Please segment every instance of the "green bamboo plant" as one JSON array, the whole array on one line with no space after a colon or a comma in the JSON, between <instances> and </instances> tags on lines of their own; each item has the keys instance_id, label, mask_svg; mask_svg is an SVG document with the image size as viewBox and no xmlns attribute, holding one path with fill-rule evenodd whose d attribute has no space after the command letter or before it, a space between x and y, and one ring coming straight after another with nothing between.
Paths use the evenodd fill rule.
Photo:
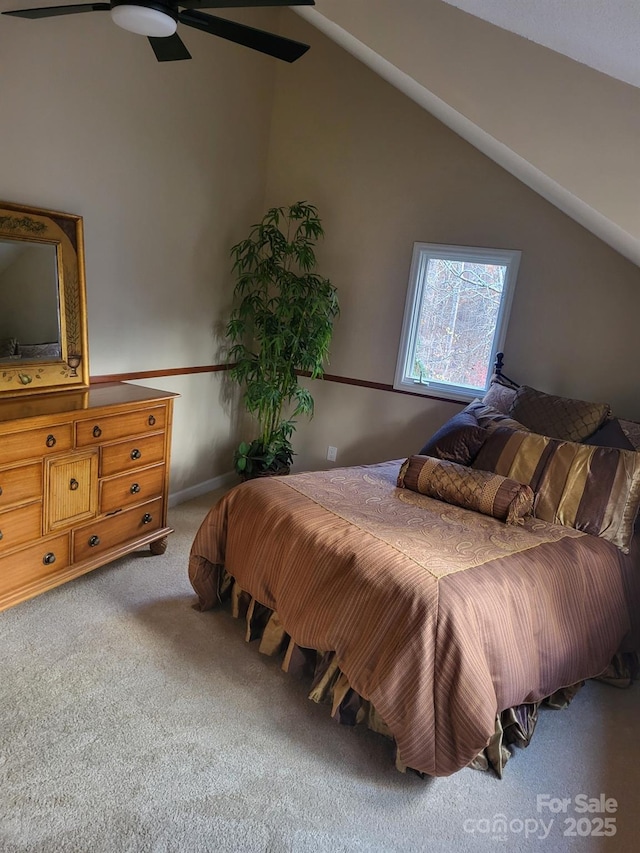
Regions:
<instances>
[{"instance_id":1,"label":"green bamboo plant","mask_svg":"<svg viewBox=\"0 0 640 853\"><path fill-rule=\"evenodd\" d=\"M288 207L275 207L268 210L261 222L253 226L248 237L235 245L231 251L236 282L234 290L234 304L226 331L231 346L229 351L230 375L242 388L245 408L257 421L259 435L250 442L242 441L234 455L234 467L243 478L288 471L294 455L291 440L298 415L313 416L314 402L309 390L299 384L299 374L308 375L313 379L321 377L331 341L334 320L339 312L336 290L329 280L316 273L315 244L324 234L316 206L305 202L298 202Z\"/></svg>"}]
</instances>

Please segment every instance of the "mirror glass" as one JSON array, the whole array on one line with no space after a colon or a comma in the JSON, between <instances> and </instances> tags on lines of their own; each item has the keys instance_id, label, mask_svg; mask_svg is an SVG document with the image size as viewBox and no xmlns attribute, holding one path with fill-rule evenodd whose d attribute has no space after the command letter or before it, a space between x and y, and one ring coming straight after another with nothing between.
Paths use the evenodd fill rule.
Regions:
<instances>
[{"instance_id":1,"label":"mirror glass","mask_svg":"<svg viewBox=\"0 0 640 853\"><path fill-rule=\"evenodd\" d=\"M57 257L56 247L51 244L2 239L0 243L0 361L10 361L30 359L41 360L61 360L60 314L59 309Z\"/></svg>"},{"instance_id":2,"label":"mirror glass","mask_svg":"<svg viewBox=\"0 0 640 853\"><path fill-rule=\"evenodd\" d=\"M76 215L0 201L0 395L5 396L84 388L89 385L83 231L82 217Z\"/></svg>"}]
</instances>

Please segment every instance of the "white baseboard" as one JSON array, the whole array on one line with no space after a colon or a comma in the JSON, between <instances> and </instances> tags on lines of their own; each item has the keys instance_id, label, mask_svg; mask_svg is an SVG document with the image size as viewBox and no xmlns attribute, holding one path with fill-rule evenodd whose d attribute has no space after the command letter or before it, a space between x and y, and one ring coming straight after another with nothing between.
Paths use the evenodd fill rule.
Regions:
<instances>
[{"instance_id":1,"label":"white baseboard","mask_svg":"<svg viewBox=\"0 0 640 853\"><path fill-rule=\"evenodd\" d=\"M170 492L167 506L172 507L217 489L233 485L238 482L238 476L233 470L206 481L176 492Z\"/></svg>"}]
</instances>

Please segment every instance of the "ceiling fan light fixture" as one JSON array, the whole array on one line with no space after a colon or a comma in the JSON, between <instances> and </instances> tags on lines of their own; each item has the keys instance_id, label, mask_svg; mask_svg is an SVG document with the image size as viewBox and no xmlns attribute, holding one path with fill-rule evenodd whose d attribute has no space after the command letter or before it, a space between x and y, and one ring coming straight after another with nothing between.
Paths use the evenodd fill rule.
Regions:
<instances>
[{"instance_id":1,"label":"ceiling fan light fixture","mask_svg":"<svg viewBox=\"0 0 640 853\"><path fill-rule=\"evenodd\" d=\"M124 29L137 34L153 37L168 37L174 34L177 28L177 20L170 14L152 6L137 5L125 3L111 6L110 14L113 22Z\"/></svg>"}]
</instances>

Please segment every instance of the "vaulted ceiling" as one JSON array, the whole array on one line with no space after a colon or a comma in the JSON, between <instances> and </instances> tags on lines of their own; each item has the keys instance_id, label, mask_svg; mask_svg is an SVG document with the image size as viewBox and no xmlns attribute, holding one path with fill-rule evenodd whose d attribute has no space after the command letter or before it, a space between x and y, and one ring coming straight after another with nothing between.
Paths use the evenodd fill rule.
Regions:
<instances>
[{"instance_id":1,"label":"vaulted ceiling","mask_svg":"<svg viewBox=\"0 0 640 853\"><path fill-rule=\"evenodd\" d=\"M622 81L640 88L640 66L638 46L640 42L640 11L636 0L549 0L510 0L506 3L502 0L443 0L448 4L562 54Z\"/></svg>"},{"instance_id":2,"label":"vaulted ceiling","mask_svg":"<svg viewBox=\"0 0 640 853\"><path fill-rule=\"evenodd\" d=\"M632 261L640 266L640 63L639 59L640 19L636 0L535 0L511 0L507 5L501 0L348 0L316 0L316 7L297 7L297 12L487 155Z\"/></svg>"}]
</instances>

